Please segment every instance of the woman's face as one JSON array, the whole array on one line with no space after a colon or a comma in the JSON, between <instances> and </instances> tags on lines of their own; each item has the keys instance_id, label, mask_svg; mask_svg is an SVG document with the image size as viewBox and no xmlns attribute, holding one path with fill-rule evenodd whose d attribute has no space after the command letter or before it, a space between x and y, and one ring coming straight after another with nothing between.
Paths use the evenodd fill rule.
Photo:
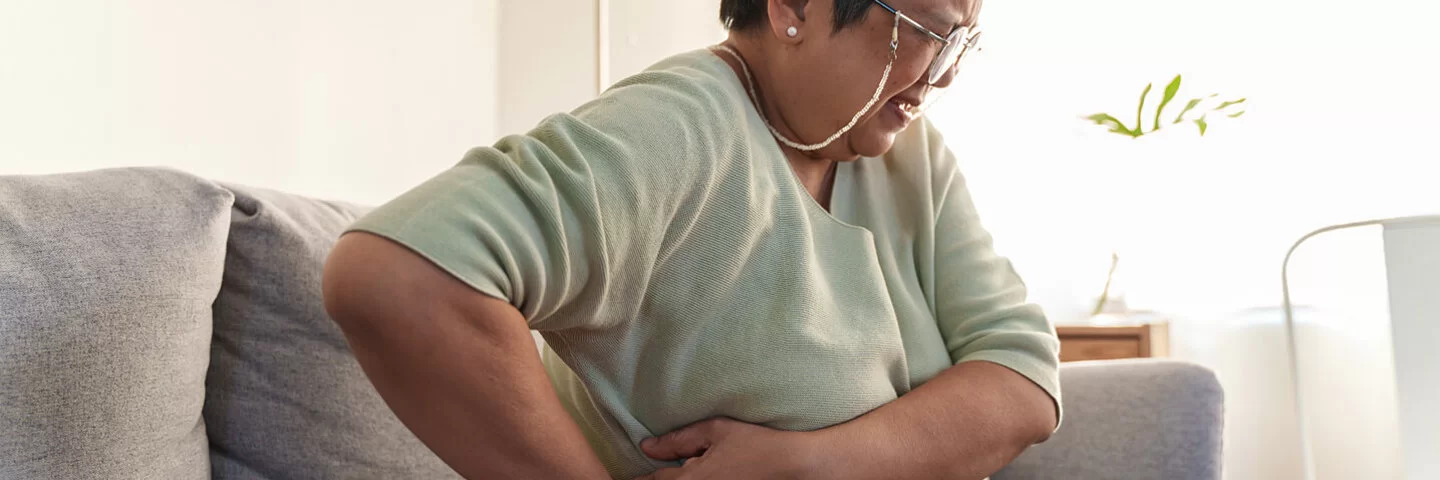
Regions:
<instances>
[{"instance_id":1,"label":"woman's face","mask_svg":"<svg viewBox=\"0 0 1440 480\"><path fill-rule=\"evenodd\" d=\"M781 111L801 118L786 119L786 124L805 142L819 141L839 130L870 100L890 59L890 42L896 16L872 3L863 20L836 32L832 30L833 2L829 0L806 1L800 40L775 69L785 84L780 102L784 104ZM932 87L927 83L930 65L942 47L941 43L902 21L899 25L899 48L890 76L882 90L878 101L846 136L818 153L823 157L841 160L882 155L890 149L897 134L907 127L932 89L947 87L956 73L953 68ZM961 25L975 25L981 0L886 0L888 4L943 37Z\"/></svg>"}]
</instances>

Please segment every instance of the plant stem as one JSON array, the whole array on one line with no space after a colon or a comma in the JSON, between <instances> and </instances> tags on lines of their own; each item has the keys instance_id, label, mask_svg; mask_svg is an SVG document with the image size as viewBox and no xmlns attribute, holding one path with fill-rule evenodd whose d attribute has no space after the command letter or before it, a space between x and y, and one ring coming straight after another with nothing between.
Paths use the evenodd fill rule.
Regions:
<instances>
[{"instance_id":1,"label":"plant stem","mask_svg":"<svg viewBox=\"0 0 1440 480\"><path fill-rule=\"evenodd\" d=\"M1108 300L1109 293L1118 264L1119 257L1117 252L1112 251L1112 262L1107 277L1104 289L1092 313L1092 316L1101 314Z\"/></svg>"}]
</instances>

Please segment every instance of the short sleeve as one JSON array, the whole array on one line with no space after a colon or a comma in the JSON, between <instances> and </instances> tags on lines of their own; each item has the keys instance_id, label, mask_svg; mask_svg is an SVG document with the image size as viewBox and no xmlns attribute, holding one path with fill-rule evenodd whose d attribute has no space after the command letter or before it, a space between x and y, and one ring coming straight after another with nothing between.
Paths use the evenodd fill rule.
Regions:
<instances>
[{"instance_id":1,"label":"short sleeve","mask_svg":"<svg viewBox=\"0 0 1440 480\"><path fill-rule=\"evenodd\" d=\"M402 244L480 292L513 304L536 330L558 330L581 327L602 328L629 319L608 306L633 300L634 282L647 276L676 213L675 206L693 195L713 159L741 144L744 137L734 119L742 114L729 93L714 85L716 81L696 69L648 72L625 79L599 98L568 114L552 115L526 134L508 136L493 146L471 149L458 164L363 217L348 230L372 233Z\"/></svg>"},{"instance_id":2,"label":"short sleeve","mask_svg":"<svg viewBox=\"0 0 1440 480\"><path fill-rule=\"evenodd\" d=\"M560 308L582 296L592 276L603 276L606 269L601 218L587 165L568 165L544 143L531 135L509 137L493 147L473 149L456 165L366 215L348 229L376 234L401 244L478 291L515 305L534 328L544 330L581 326L584 319L573 316L568 321L551 321Z\"/></svg>"},{"instance_id":3,"label":"short sleeve","mask_svg":"<svg viewBox=\"0 0 1440 480\"><path fill-rule=\"evenodd\" d=\"M937 133L932 133L930 142L932 154L942 158L936 162L935 303L937 320L952 362L987 361L1005 366L1024 376L1047 392L1055 402L1058 415L1061 397L1058 372L1059 343L1053 327L1039 306L1027 302L1027 288L1008 260L995 252L991 236L981 223L964 178L956 165L954 156Z\"/></svg>"}]
</instances>

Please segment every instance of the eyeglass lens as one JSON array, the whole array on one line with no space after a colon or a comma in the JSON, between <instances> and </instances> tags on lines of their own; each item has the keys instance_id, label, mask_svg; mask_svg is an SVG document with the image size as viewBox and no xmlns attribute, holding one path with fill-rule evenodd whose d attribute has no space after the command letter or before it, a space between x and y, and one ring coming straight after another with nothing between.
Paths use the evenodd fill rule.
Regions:
<instances>
[{"instance_id":1,"label":"eyeglass lens","mask_svg":"<svg viewBox=\"0 0 1440 480\"><path fill-rule=\"evenodd\" d=\"M940 51L931 67L929 74L929 83L933 84L937 82L947 73L954 68L959 60L967 51L974 40L968 36L969 29L961 27L951 32L948 39L948 44Z\"/></svg>"}]
</instances>

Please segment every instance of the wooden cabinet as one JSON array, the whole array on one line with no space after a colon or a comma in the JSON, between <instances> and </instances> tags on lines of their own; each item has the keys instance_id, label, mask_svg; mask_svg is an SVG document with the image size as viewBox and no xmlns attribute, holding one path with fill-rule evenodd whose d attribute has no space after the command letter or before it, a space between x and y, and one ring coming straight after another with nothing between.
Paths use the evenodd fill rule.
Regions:
<instances>
[{"instance_id":1,"label":"wooden cabinet","mask_svg":"<svg viewBox=\"0 0 1440 480\"><path fill-rule=\"evenodd\" d=\"M1168 355L1168 325L1163 323L1125 326L1056 326L1061 345L1060 358L1062 362L1135 358L1164 357Z\"/></svg>"}]
</instances>

